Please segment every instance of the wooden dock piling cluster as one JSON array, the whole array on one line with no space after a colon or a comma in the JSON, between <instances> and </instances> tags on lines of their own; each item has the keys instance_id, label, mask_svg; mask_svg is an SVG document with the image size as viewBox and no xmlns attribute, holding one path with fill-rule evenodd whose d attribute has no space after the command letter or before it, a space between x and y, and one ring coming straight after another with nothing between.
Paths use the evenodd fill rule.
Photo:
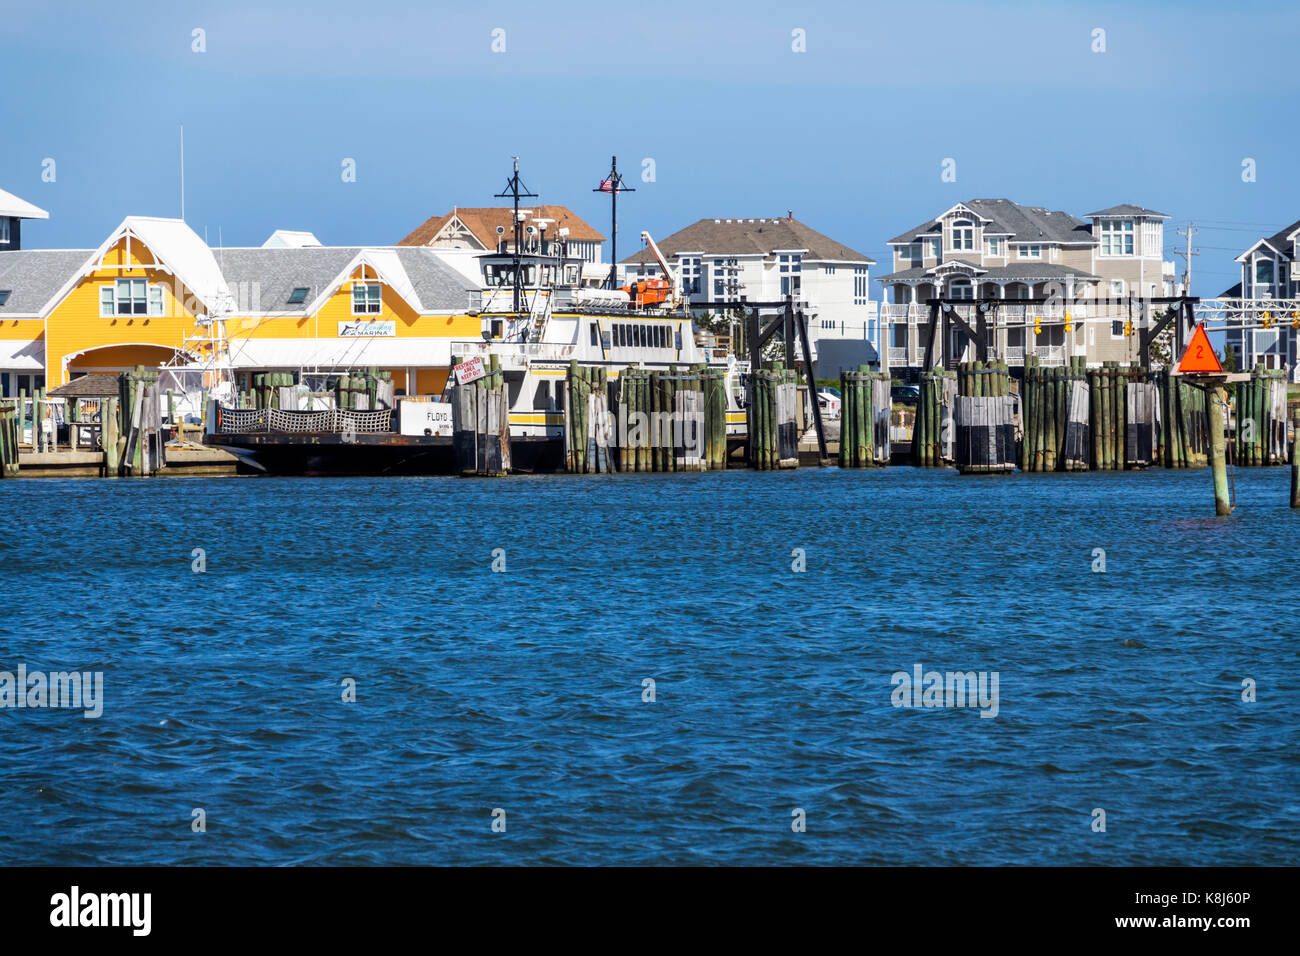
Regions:
<instances>
[{"instance_id":1,"label":"wooden dock piling cluster","mask_svg":"<svg viewBox=\"0 0 1300 956\"><path fill-rule=\"evenodd\" d=\"M119 374L120 434L116 442L116 456L119 473L134 477L149 477L166 465L165 450L165 435L162 429L158 388L159 372L138 364L134 370Z\"/></svg>"},{"instance_id":2,"label":"wooden dock piling cluster","mask_svg":"<svg viewBox=\"0 0 1300 956\"><path fill-rule=\"evenodd\" d=\"M1235 463L1244 466L1262 466L1287 463L1287 390L1286 371L1279 369L1268 369L1260 365L1251 370L1249 381L1236 383Z\"/></svg>"},{"instance_id":3,"label":"wooden dock piling cluster","mask_svg":"<svg viewBox=\"0 0 1300 956\"><path fill-rule=\"evenodd\" d=\"M750 372L750 388L751 402L747 417L749 432L749 455L751 467L760 470L792 469L798 467L797 384L798 377L795 371L784 367L783 363L777 362L770 368Z\"/></svg>"},{"instance_id":4,"label":"wooden dock piling cluster","mask_svg":"<svg viewBox=\"0 0 1300 956\"><path fill-rule=\"evenodd\" d=\"M1036 356L1027 356L1024 373L1023 394L1021 468L1028 472L1088 470L1092 454L1090 445L1091 417L1089 380L1081 357L1072 357L1067 366L1042 367Z\"/></svg>"},{"instance_id":5,"label":"wooden dock piling cluster","mask_svg":"<svg viewBox=\"0 0 1300 956\"><path fill-rule=\"evenodd\" d=\"M1128 411L1129 386L1140 382L1146 377L1137 366L1122 366L1117 362L1104 362L1101 368L1092 369L1087 372L1090 407L1092 453L1092 469L1097 470L1124 470L1128 463L1128 426L1130 418Z\"/></svg>"},{"instance_id":6,"label":"wooden dock piling cluster","mask_svg":"<svg viewBox=\"0 0 1300 956\"><path fill-rule=\"evenodd\" d=\"M1159 394L1160 414L1160 429L1157 456L1165 468L1203 468L1208 466L1210 430L1205 390L1172 373L1173 369L1167 367L1151 374Z\"/></svg>"},{"instance_id":7,"label":"wooden dock piling cluster","mask_svg":"<svg viewBox=\"0 0 1300 956\"><path fill-rule=\"evenodd\" d=\"M585 367L572 360L566 373L565 432L565 462L568 473L608 473L616 468L612 420L609 410L607 370L603 367Z\"/></svg>"},{"instance_id":8,"label":"wooden dock piling cluster","mask_svg":"<svg viewBox=\"0 0 1300 956\"><path fill-rule=\"evenodd\" d=\"M453 420L453 449L459 473L463 476L506 476L511 466L508 395L498 355L489 355L488 374L476 381L457 385L452 392ZM347 394L355 394L349 389Z\"/></svg>"},{"instance_id":9,"label":"wooden dock piling cluster","mask_svg":"<svg viewBox=\"0 0 1300 956\"><path fill-rule=\"evenodd\" d=\"M920 394L913 434L913 456L916 464L925 467L941 466L953 459L955 442L952 420L953 407L958 390L958 372L932 368L922 373L920 379Z\"/></svg>"},{"instance_id":10,"label":"wooden dock piling cluster","mask_svg":"<svg viewBox=\"0 0 1300 956\"><path fill-rule=\"evenodd\" d=\"M19 444L20 434L18 426L19 415L16 406L8 402L0 402L0 478L14 477L18 474L19 464Z\"/></svg>"},{"instance_id":11,"label":"wooden dock piling cluster","mask_svg":"<svg viewBox=\"0 0 1300 956\"><path fill-rule=\"evenodd\" d=\"M647 472L724 470L726 466L726 411L725 372L699 364L687 368L651 369L629 366L620 371L617 385L618 433L617 470L623 472Z\"/></svg>"},{"instance_id":12,"label":"wooden dock piling cluster","mask_svg":"<svg viewBox=\"0 0 1300 956\"><path fill-rule=\"evenodd\" d=\"M892 406L889 373L871 372L868 366L862 365L856 370L844 370L840 375L841 409L839 458L839 467L854 468L888 465L890 458L889 425Z\"/></svg>"}]
</instances>

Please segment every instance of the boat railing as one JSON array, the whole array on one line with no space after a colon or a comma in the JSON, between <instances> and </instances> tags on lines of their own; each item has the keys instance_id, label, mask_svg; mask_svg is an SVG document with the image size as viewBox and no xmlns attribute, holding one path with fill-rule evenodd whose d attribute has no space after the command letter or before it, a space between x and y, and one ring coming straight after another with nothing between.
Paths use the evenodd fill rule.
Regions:
<instances>
[{"instance_id":1,"label":"boat railing","mask_svg":"<svg viewBox=\"0 0 1300 956\"><path fill-rule=\"evenodd\" d=\"M504 358L552 360L568 360L577 354L577 345L539 342L509 342L497 340L485 341L452 341L450 348L452 354L463 358L495 354Z\"/></svg>"}]
</instances>

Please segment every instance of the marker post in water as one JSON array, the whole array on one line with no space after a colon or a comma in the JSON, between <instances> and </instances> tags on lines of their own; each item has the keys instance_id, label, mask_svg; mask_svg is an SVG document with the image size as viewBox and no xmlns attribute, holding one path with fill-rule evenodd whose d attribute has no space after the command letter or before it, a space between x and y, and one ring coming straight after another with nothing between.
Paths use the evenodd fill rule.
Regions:
<instances>
[{"instance_id":1,"label":"marker post in water","mask_svg":"<svg viewBox=\"0 0 1300 956\"><path fill-rule=\"evenodd\" d=\"M1227 475L1226 452L1226 392L1224 386L1230 381L1239 379L1224 371L1209 341L1203 323L1197 327L1175 373L1187 377L1192 384L1204 390L1207 397L1207 413L1209 433L1209 462L1213 479L1216 516L1228 516L1233 512ZM1244 375L1239 378L1245 381L1250 376Z\"/></svg>"}]
</instances>

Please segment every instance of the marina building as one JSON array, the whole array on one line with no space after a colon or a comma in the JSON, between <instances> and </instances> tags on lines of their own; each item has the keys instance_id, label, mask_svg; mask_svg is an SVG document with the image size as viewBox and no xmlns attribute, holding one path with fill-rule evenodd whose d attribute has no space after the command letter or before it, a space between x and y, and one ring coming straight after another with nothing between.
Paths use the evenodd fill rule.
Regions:
<instances>
[{"instance_id":1,"label":"marina building","mask_svg":"<svg viewBox=\"0 0 1300 956\"><path fill-rule=\"evenodd\" d=\"M441 393L449 371L451 341L479 338L481 321L468 310L478 284L442 260L434 250L409 247L327 247L306 234L277 233L264 247L212 249L182 220L133 216L127 218L94 249L0 251L0 383L7 397L32 388L54 388L81 374L115 372L139 365L169 370L176 391L196 397L217 368L238 387L247 388L252 374L288 370L325 388L331 375L372 366L392 373L397 391L410 395Z\"/></svg>"},{"instance_id":2,"label":"marina building","mask_svg":"<svg viewBox=\"0 0 1300 956\"><path fill-rule=\"evenodd\" d=\"M692 303L723 303L709 308L725 312L727 303L774 301L791 296L808 317L810 342L820 377L835 377L842 369L877 363L880 340L876 303L870 300L870 269L874 260L798 221L791 212L781 218L735 219L703 218L656 243L681 283L683 294ZM633 277L664 278L652 249L646 248L621 260L630 281Z\"/></svg>"},{"instance_id":3,"label":"marina building","mask_svg":"<svg viewBox=\"0 0 1300 956\"><path fill-rule=\"evenodd\" d=\"M890 366L919 367L923 360L930 299L1043 298L1051 300L1040 307L1002 315L1012 320L1011 327L999 328L996 349L1013 365L1023 364L1026 349L1034 350L1043 364L1062 364L1068 357L1083 355L1089 362L1128 361L1136 356L1136 340L1128 331L1136 300L1175 294L1174 263L1163 259L1165 214L1135 205L1119 205L1091 212L1083 220L1063 211L1021 205L1008 199L976 199L958 204L890 240L894 271L878 278L894 301L882 306L882 321L889 326ZM955 329L942 351L949 361L962 361L970 339Z\"/></svg>"}]
</instances>

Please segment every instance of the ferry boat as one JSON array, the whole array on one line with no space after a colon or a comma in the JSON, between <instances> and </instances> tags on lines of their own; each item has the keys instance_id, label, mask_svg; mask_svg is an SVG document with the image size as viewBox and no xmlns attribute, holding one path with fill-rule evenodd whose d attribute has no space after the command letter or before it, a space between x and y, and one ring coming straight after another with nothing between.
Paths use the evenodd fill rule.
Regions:
<instances>
[{"instance_id":1,"label":"ferry boat","mask_svg":"<svg viewBox=\"0 0 1300 956\"><path fill-rule=\"evenodd\" d=\"M546 235L549 224L519 204L528 194L519 180L517 163L505 195L514 199L514 236L508 239L499 227L497 250L478 256L483 283L468 313L480 318L480 339L451 342L453 361L497 358L507 391L512 469L521 473L564 470L565 375L572 360L584 366L603 366L612 383L627 366L664 370L701 364L726 370L727 437L741 443L746 433L744 371L732 352L730 337L697 331L678 279L647 232L641 233L667 278L643 279L615 289L615 267L602 282L579 257L570 255L564 228L551 238ZM451 473L450 391L456 379L450 375L440 403L396 398L384 413L335 411L327 424L319 413L271 410L260 416L218 405L210 410L206 442L222 446L255 469L282 474L358 474ZM442 427L422 427L432 415ZM618 189L616 171L609 181Z\"/></svg>"}]
</instances>

